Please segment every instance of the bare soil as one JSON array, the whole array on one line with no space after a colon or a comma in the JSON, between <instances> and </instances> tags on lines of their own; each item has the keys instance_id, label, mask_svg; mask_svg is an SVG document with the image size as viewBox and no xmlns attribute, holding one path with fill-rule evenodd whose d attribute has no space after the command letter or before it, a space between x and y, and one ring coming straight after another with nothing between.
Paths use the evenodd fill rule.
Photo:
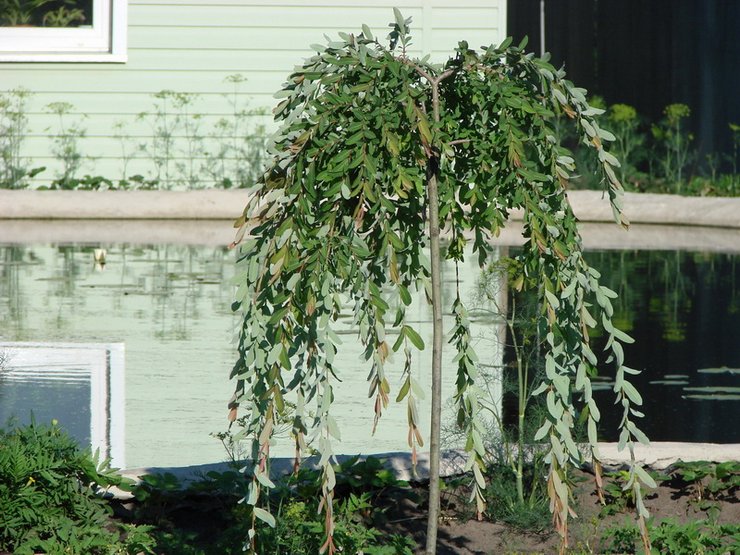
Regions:
<instances>
[{"instance_id":1,"label":"bare soil","mask_svg":"<svg viewBox=\"0 0 740 555\"><path fill-rule=\"evenodd\" d=\"M460 518L459 510L442 508L444 515L440 523L438 539L438 551L440 555L558 554L560 537L550 530L539 534L517 529L507 524L464 518ZM658 488L647 494L645 503L655 523L669 519L681 523L708 519L712 515L719 524L740 524L740 498L737 491L733 491L716 499L699 499L696 490L675 479L659 484ZM595 491L593 476L585 472L579 472L576 478L577 486L574 493L574 507L578 517L570 521L569 545L573 553L609 553L603 538L604 532L610 527L636 523L634 511L628 507L618 513L606 515ZM426 533L426 509L404 498L389 515L388 532L411 534L419 546L418 553L423 553Z\"/></svg>"}]
</instances>

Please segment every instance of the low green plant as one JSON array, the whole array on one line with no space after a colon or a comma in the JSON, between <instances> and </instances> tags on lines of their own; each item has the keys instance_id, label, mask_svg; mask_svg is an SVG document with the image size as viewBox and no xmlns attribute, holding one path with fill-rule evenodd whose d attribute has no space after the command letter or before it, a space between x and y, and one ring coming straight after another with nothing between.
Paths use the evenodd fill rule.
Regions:
<instances>
[{"instance_id":1,"label":"low green plant","mask_svg":"<svg viewBox=\"0 0 740 555\"><path fill-rule=\"evenodd\" d=\"M246 79L242 74L234 74L226 77L225 82L232 86L231 92L223 95L229 105L230 113L228 117L220 118L216 123L210 134L211 142L217 149L205 152L204 169L217 187L230 188L248 188L255 184L263 168L266 151L266 132L264 124L250 125L250 121L266 115L266 111L249 109L248 105L243 99L241 88Z\"/></svg>"},{"instance_id":2,"label":"low green plant","mask_svg":"<svg viewBox=\"0 0 740 555\"><path fill-rule=\"evenodd\" d=\"M199 163L204 153L204 137L201 127L202 114L193 112L193 106L199 95L194 94L176 93L173 97L173 104L177 112L177 117L182 129L182 139L184 143L176 153L177 157L175 168L177 172L177 183L191 189L203 187L201 179L202 169Z\"/></svg>"},{"instance_id":3,"label":"low green plant","mask_svg":"<svg viewBox=\"0 0 740 555\"><path fill-rule=\"evenodd\" d=\"M740 173L738 173L738 164L740 149L740 125L733 123L729 123L728 125L732 135L732 152L725 155L726 160L728 161L732 169L732 174L731 189L733 196L739 192L740 192Z\"/></svg>"},{"instance_id":4,"label":"low green plant","mask_svg":"<svg viewBox=\"0 0 740 555\"><path fill-rule=\"evenodd\" d=\"M55 180L47 187L39 187L39 189L62 190L109 190L117 188L113 181L101 176L96 176L86 175L80 178L73 177L66 179L60 178Z\"/></svg>"},{"instance_id":5,"label":"low green plant","mask_svg":"<svg viewBox=\"0 0 740 555\"><path fill-rule=\"evenodd\" d=\"M733 499L740 488L740 462L730 461L717 464L705 461L687 462L681 461L672 466L672 474L691 487L691 493L695 501L700 502L707 500L713 501L721 499Z\"/></svg>"},{"instance_id":6,"label":"low green plant","mask_svg":"<svg viewBox=\"0 0 740 555\"><path fill-rule=\"evenodd\" d=\"M405 536L381 534L373 525L383 521L389 498L397 502L400 496L408 495L408 490L403 490L407 483L396 478L393 472L383 466L382 460L372 457L362 460L357 457L352 457L335 465L337 503L334 512L334 540L346 553L363 553L381 555L411 555L416 544ZM320 484L317 479L320 475L320 469L302 469L278 486L271 496L271 506L275 507L274 511L276 524L274 528L257 527L257 546L274 546L276 554L304 553L319 552L325 545L325 519L320 514Z\"/></svg>"},{"instance_id":7,"label":"low green plant","mask_svg":"<svg viewBox=\"0 0 740 555\"><path fill-rule=\"evenodd\" d=\"M737 553L740 548L740 525L735 524L727 525L722 525L703 520L681 523L668 519L657 524L650 522L648 528L652 542L651 554L680 555L725 555L729 553ZM623 526L610 527L605 531L604 538L607 543L607 553L618 553L629 554L638 553L636 545L639 541L639 529L631 523Z\"/></svg>"},{"instance_id":8,"label":"low green plant","mask_svg":"<svg viewBox=\"0 0 740 555\"><path fill-rule=\"evenodd\" d=\"M534 436L545 417L541 398L535 396L535 392L543 382L544 375L543 340L537 326L537 304L533 296L523 294L525 275L521 263L513 258L502 258L482 272L478 288L479 304L492 306L493 316L506 326L506 344L499 347L506 352L507 362L499 369L502 397L511 395L516 401L516 423L512 426L506 426L502 417L502 405L494 401L480 403L492 417L490 437L485 440L489 450L489 456L496 467L505 465L509 467L513 476L517 502L505 502L507 513L534 511L543 503L548 512L542 480L545 470L543 459ZM508 472L495 472L497 484L492 486L497 492L491 498L510 497L505 494ZM510 283L512 291L502 307L501 283Z\"/></svg>"},{"instance_id":9,"label":"low green plant","mask_svg":"<svg viewBox=\"0 0 740 555\"><path fill-rule=\"evenodd\" d=\"M149 179L139 174L137 174L118 181L118 188L125 190L129 189L146 190L154 190L159 188L159 181L156 179Z\"/></svg>"},{"instance_id":10,"label":"low green plant","mask_svg":"<svg viewBox=\"0 0 740 555\"><path fill-rule=\"evenodd\" d=\"M629 486L630 475L628 471L622 470L605 473L604 478L603 489L604 499L601 510L601 515L606 516L620 513L635 507L636 499L633 492ZM649 474L656 484L664 481L669 478L661 473L649 470Z\"/></svg>"},{"instance_id":11,"label":"low green plant","mask_svg":"<svg viewBox=\"0 0 740 555\"><path fill-rule=\"evenodd\" d=\"M266 145L266 135L264 125L259 125L250 130L249 119L264 114L263 111L248 110L242 99L239 86L246 79L237 73L227 77L226 81L234 86L232 93L224 95L229 105L230 116L219 119L210 131L204 130L202 115L194 111L198 95L165 90L154 94L154 111L139 114L139 119L148 122L152 130L152 142L141 145L141 150L147 154L154 164L157 180L166 188L180 187L197 188L204 187L208 178L217 188L252 187L260 173ZM208 143L216 147L209 150Z\"/></svg>"},{"instance_id":12,"label":"low green plant","mask_svg":"<svg viewBox=\"0 0 740 555\"><path fill-rule=\"evenodd\" d=\"M488 481L485 493L489 502L487 506L486 516L495 522L505 523L517 529L537 533L544 532L550 528L552 517L549 507L549 501L545 487L545 465L541 460L536 464L528 464L523 467L523 486L528 495L523 499L519 499L519 476L507 465L493 465L488 468L486 474Z\"/></svg>"},{"instance_id":13,"label":"low green plant","mask_svg":"<svg viewBox=\"0 0 740 555\"><path fill-rule=\"evenodd\" d=\"M138 506L136 519L151 523L159 552L192 555L205 555L240 552L250 527L250 512L239 500L246 494L240 472L208 472L202 479L186 485L173 474L146 476L133 490ZM389 506L388 500L406 494L405 482L397 480L394 474L383 466L383 462L372 457L364 460L354 457L335 465L338 493L335 510L335 535L344 553L360 553L380 555L412 555L415 544L409 537L382 533L377 526L384 522L385 506ZM320 500L314 479L319 471L302 467L294 474L277 481L270 495L270 504L276 517L273 527L259 527L254 539L261 553L277 554L318 553L324 541L324 519L317 510ZM196 507L201 512L188 523L179 522L178 515L186 506L192 512ZM209 524L198 529L191 527L196 520L205 520Z\"/></svg>"},{"instance_id":14,"label":"low green plant","mask_svg":"<svg viewBox=\"0 0 740 555\"><path fill-rule=\"evenodd\" d=\"M175 152L175 136L180 124L180 120L176 113L172 113L173 99L180 93L170 90L162 90L152 95L154 102L154 113L142 112L138 115L138 119L148 121L152 131L152 140L150 144L142 144L141 149L148 154L154 166L156 178L165 188L172 188L172 165Z\"/></svg>"},{"instance_id":15,"label":"low green plant","mask_svg":"<svg viewBox=\"0 0 740 555\"><path fill-rule=\"evenodd\" d=\"M126 122L119 120L113 124L113 137L118 141L120 149L120 159L122 164L121 173L121 179L125 181L128 175L128 167L132 160L136 157L136 153L142 149L134 144L132 147L132 139L126 128Z\"/></svg>"},{"instance_id":16,"label":"low green plant","mask_svg":"<svg viewBox=\"0 0 740 555\"><path fill-rule=\"evenodd\" d=\"M152 553L153 540L147 537L147 528L118 527L109 517L111 510L107 502L97 493L99 489L114 486L124 488L128 486L123 478L111 469L107 461L98 462L97 457L81 451L73 440L54 422L47 426L33 422L27 426L0 431L0 550L22 555L38 553L67 554ZM135 545L128 543L127 537L131 538Z\"/></svg>"},{"instance_id":17,"label":"low green plant","mask_svg":"<svg viewBox=\"0 0 740 555\"><path fill-rule=\"evenodd\" d=\"M684 194L691 196L720 197L737 197L740 193L740 187L738 187L740 176L733 174L723 174L718 174L713 177L695 176L691 178L684 190Z\"/></svg>"},{"instance_id":18,"label":"low green plant","mask_svg":"<svg viewBox=\"0 0 740 555\"><path fill-rule=\"evenodd\" d=\"M639 529L629 522L624 525L610 527L605 530L603 538L608 547L606 553L617 553L628 554L636 553L635 545L639 541L640 535Z\"/></svg>"},{"instance_id":19,"label":"low green plant","mask_svg":"<svg viewBox=\"0 0 740 555\"><path fill-rule=\"evenodd\" d=\"M157 189L159 183L156 179L150 180L138 174L131 176L127 179L122 179L115 182L109 179L99 175L91 175L87 174L80 178L60 179L53 180L49 186L42 185L36 188L39 190L69 190L92 191L123 190L150 190Z\"/></svg>"},{"instance_id":20,"label":"low green plant","mask_svg":"<svg viewBox=\"0 0 740 555\"><path fill-rule=\"evenodd\" d=\"M379 555L412 555L415 544L407 536L395 535L385 535L367 524L367 514L372 513L373 507L369 500L369 494L365 493L357 495L352 493L337 504L335 511L335 541L345 553L361 553ZM262 549L276 554L315 553L321 552L325 542L323 518L317 517L317 502L291 500L278 511L275 528L260 529L258 542Z\"/></svg>"}]
</instances>

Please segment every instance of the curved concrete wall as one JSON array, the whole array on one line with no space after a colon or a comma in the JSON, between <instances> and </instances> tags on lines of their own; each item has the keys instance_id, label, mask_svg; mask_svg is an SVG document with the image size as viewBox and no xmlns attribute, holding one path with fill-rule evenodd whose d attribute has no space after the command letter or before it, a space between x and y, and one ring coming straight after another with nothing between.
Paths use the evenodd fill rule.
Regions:
<instances>
[{"instance_id":1,"label":"curved concrete wall","mask_svg":"<svg viewBox=\"0 0 740 555\"><path fill-rule=\"evenodd\" d=\"M125 191L117 192L0 190L0 242L24 244L43 243L100 245L117 243L144 244L158 243L202 245L227 245L235 238L232 222L240 215L250 193L243 190L209 190L178 192L162 191ZM574 191L569 193L575 212L582 222L580 227L585 247L604 249L700 250L722 252L740 252L740 198L688 198L668 195L626 194L625 211L633 225L626 232L614 224L608 201L598 191ZM523 242L521 213L514 213L511 222L493 242L500 246L519 245Z\"/></svg>"},{"instance_id":2,"label":"curved concrete wall","mask_svg":"<svg viewBox=\"0 0 740 555\"><path fill-rule=\"evenodd\" d=\"M206 219L237 219L249 197L249 191L209 189L190 191L66 191L0 190L0 219L178 219L183 220ZM624 210L631 223L683 225L740 228L740 198L685 197L669 195L626 193L624 199ZM583 222L612 222L612 213L608 201L600 191L570 191L568 195L576 215ZM521 219L521 214L514 214L514 219Z\"/></svg>"}]
</instances>

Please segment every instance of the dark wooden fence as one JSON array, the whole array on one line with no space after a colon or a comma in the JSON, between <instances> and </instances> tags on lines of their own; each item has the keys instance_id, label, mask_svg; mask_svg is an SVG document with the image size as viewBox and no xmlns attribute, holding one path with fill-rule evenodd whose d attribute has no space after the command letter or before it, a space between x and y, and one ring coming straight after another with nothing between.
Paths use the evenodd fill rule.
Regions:
<instances>
[{"instance_id":1,"label":"dark wooden fence","mask_svg":"<svg viewBox=\"0 0 740 555\"><path fill-rule=\"evenodd\" d=\"M653 121L659 120L666 105L679 102L689 105L692 111L690 126L702 161L706 152L731 152L732 141L728 123L740 124L740 0L546 0L546 50L551 53L556 67L564 64L571 80L595 94L603 96L609 104L621 102L634 106L638 112ZM529 48L540 53L540 0L508 0L508 33L517 40L529 35Z\"/></svg>"}]
</instances>

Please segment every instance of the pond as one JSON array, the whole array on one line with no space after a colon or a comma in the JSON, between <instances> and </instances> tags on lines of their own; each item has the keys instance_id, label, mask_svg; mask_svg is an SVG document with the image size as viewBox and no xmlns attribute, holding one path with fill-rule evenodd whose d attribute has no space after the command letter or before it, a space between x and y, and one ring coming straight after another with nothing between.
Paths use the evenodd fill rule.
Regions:
<instances>
[{"instance_id":1,"label":"pond","mask_svg":"<svg viewBox=\"0 0 740 555\"><path fill-rule=\"evenodd\" d=\"M635 343L625 346L625 359L628 366L643 371L632 380L643 396L645 417L639 424L652 440L727 443L740 443L740 325L740 256L731 254L673 251L589 252L589 262L601 271L604 284L620 294L614 305L614 323L636 339ZM606 439L616 441L615 429L619 418L617 411L602 411L603 421L601 432ZM613 400L610 389L613 384L605 374L598 381L599 389L595 393L599 406L605 406Z\"/></svg>"},{"instance_id":2,"label":"pond","mask_svg":"<svg viewBox=\"0 0 740 555\"><path fill-rule=\"evenodd\" d=\"M737 425L740 414L740 256L735 254L666 250L592 250L584 253L588 263L601 273L600 282L620 295L613 302L615 325L635 339L633 344L624 344L625 364L642 372L629 378L644 399L641 410L646 416L636 422L652 441L740 443L740 429ZM599 441L618 441L618 426L622 416L621 406L614 406L614 367L603 363L601 356L597 374L591 378L595 399L601 410ZM512 427L516 421L516 399L508 392L504 397L504 420ZM601 328L590 332L593 353L603 353L606 339ZM513 361L510 334L505 359ZM529 301L517 294L520 305Z\"/></svg>"},{"instance_id":3,"label":"pond","mask_svg":"<svg viewBox=\"0 0 740 555\"><path fill-rule=\"evenodd\" d=\"M217 462L227 458L226 449L212 434L227 430L227 403L234 389L228 377L236 359L235 340L239 320L231 313L234 253L221 247L169 245L145 246L107 245L104 267L95 263L95 248L86 246L0 246L0 349L9 357L0 376L0 423L13 414L22 422L29 420L31 410L40 422L56 418L84 443L94 436L105 438L92 445L112 454L117 467L180 466ZM334 450L348 454L406 451L406 405L390 403L373 437L369 436L373 425L373 406L367 397L366 368L360 361L361 348L349 321L338 331L344 342L337 359L342 383L335 385L335 415L340 424L343 440ZM417 298L407 313L427 344L431 344L431 311ZM427 356L415 358L414 373L423 388L428 389ZM478 275L472 268L463 268L463 295L471 296ZM293 446L286 436L273 449L274 456L293 456ZM392 388L400 386L400 355L388 369ZM110 388L95 400L88 390L96 380ZM447 299L454 292L452 268L448 268L444 281ZM110 364L111 353L125 353L125 363ZM84 423L102 411L107 424ZM486 345L485 357L496 359L497 345ZM449 373L443 386L449 397L455 378ZM76 362L70 361L70 349L80 345L88 351L77 349ZM429 412L428 399L419 404L422 414ZM447 352L446 363L451 366L452 354ZM478 325L491 325L484 319Z\"/></svg>"},{"instance_id":4,"label":"pond","mask_svg":"<svg viewBox=\"0 0 740 555\"><path fill-rule=\"evenodd\" d=\"M226 430L226 405L234 387L227 378L236 358L234 338L240 322L231 312L233 251L211 246L108 244L105 266L96 265L94 247L36 244L0 246L0 343L0 352L10 353L0 378L0 422L12 414L27 422L31 409L40 421L56 418L82 441L100 447L120 467L175 466L209 463L227 459L226 449L212 434ZM740 291L737 254L637 250L590 252L587 258L604 273L603 282L622 295L615 307L615 322L638 340L626 348L627 364L645 370L636 383L645 400L643 427L653 440L740 442L737 420L740 415ZM346 454L406 451L406 407L391 402L374 437L369 436L374 417L355 331L348 324L340 331L345 343L340 350L341 382L335 407L344 440L334 450ZM500 325L483 310L475 320L478 354L489 368L500 368L503 355L499 347ZM600 431L603 440L615 440L616 413L607 409L613 401L607 372L595 380L603 421ZM430 346L431 342L430 310L417 298L409 315ZM480 274L472 261L461 270L463 297L472 307ZM414 371L423 388L428 386L428 358L417 356ZM278 456L292 456L291 442L283 435L272 453ZM454 268L447 267L444 280L446 297L453 294ZM454 374L447 371L444 389L449 400ZM392 387L397 390L401 372L389 368ZM493 399L501 399L500 384L490 384ZM449 348L445 365L452 366ZM419 409L428 414L427 400Z\"/></svg>"}]
</instances>

